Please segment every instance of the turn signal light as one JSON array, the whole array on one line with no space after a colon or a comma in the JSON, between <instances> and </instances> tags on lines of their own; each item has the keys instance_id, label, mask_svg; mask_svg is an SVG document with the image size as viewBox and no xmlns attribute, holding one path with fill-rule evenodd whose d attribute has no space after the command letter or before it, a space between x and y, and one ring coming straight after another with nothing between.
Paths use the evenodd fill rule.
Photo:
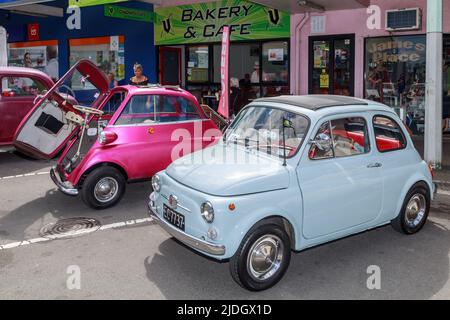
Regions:
<instances>
[{"instance_id":1,"label":"turn signal light","mask_svg":"<svg viewBox=\"0 0 450 320\"><path fill-rule=\"evenodd\" d=\"M100 144L104 145L109 144L115 141L117 138L118 137L116 133L108 131L103 131L99 134L99 138L98 139Z\"/></svg>"}]
</instances>

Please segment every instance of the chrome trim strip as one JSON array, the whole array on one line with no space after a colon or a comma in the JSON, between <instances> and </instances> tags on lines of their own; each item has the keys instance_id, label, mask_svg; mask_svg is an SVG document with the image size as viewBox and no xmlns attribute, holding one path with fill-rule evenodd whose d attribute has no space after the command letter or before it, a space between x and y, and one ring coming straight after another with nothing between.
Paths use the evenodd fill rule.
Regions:
<instances>
[{"instance_id":1,"label":"chrome trim strip","mask_svg":"<svg viewBox=\"0 0 450 320\"><path fill-rule=\"evenodd\" d=\"M191 210L183 206L178 202L177 204L177 208L178 207L190 213L192 212ZM169 201L168 197L165 195L161 193L160 194L165 200Z\"/></svg>"},{"instance_id":2,"label":"chrome trim strip","mask_svg":"<svg viewBox=\"0 0 450 320\"><path fill-rule=\"evenodd\" d=\"M52 167L50 170L50 176L53 181L56 185L60 191L67 195L74 196L78 195L78 190L74 188L69 188L63 184L60 180L58 176L55 172L55 167Z\"/></svg>"},{"instance_id":3,"label":"chrome trim strip","mask_svg":"<svg viewBox=\"0 0 450 320\"><path fill-rule=\"evenodd\" d=\"M186 245L195 249L202 252L217 256L221 256L225 254L225 246L221 245L215 245L191 236L181 231L176 229L160 218L158 216L153 210L149 202L148 207L150 216L156 221L161 228L165 230L168 234L172 236Z\"/></svg>"}]
</instances>

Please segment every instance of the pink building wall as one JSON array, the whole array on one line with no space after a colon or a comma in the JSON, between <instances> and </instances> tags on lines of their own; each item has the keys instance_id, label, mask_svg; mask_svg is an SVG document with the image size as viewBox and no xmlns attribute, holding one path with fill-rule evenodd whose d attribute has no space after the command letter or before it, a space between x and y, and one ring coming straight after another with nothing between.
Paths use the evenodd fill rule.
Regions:
<instances>
[{"instance_id":1,"label":"pink building wall","mask_svg":"<svg viewBox=\"0 0 450 320\"><path fill-rule=\"evenodd\" d=\"M366 9L356 9L350 10L330 11L323 13L315 13L310 15L326 15L326 33L310 35L310 19L306 22L300 32L300 36L295 36L296 27L303 18L303 14L291 15L291 49L290 53L291 69L291 92L298 94L307 94L308 92L309 41L309 36L335 35L342 34L355 34L355 96L359 97L363 97L364 76L364 38L368 37L383 36L388 36L391 34L384 30L384 11L390 9L409 8L420 7L422 10L422 29L417 31L397 32L391 33L392 35L426 34L426 0L372 0L370 4L377 5L381 8L381 30L369 30L366 25L369 14L366 13ZM450 33L450 1L444 0L444 18L444 32ZM297 43L300 47L300 62L298 66L296 56L298 48ZM296 77L296 73L299 73L299 77Z\"/></svg>"}]
</instances>

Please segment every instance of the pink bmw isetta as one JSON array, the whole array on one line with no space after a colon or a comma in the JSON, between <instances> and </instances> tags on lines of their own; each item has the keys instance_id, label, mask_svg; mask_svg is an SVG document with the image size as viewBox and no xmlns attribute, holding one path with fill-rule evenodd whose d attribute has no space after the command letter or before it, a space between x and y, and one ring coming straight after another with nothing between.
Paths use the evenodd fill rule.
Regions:
<instances>
[{"instance_id":1,"label":"pink bmw isetta","mask_svg":"<svg viewBox=\"0 0 450 320\"><path fill-rule=\"evenodd\" d=\"M83 60L74 65L64 77L60 79L50 91L41 98L21 123L15 135L14 146L22 152L43 158L51 158L61 152L56 166L51 169L50 175L59 190L68 195L75 196L79 194L87 205L95 209L103 209L117 204L123 196L127 182L134 182L149 179L157 172L164 169L175 159L193 151L201 149L215 143L222 134L213 121L209 119L193 95L177 87L154 85L142 87L125 85L110 89L105 74L89 61ZM73 104L59 95L61 85L66 88L79 104Z\"/></svg>"}]
</instances>

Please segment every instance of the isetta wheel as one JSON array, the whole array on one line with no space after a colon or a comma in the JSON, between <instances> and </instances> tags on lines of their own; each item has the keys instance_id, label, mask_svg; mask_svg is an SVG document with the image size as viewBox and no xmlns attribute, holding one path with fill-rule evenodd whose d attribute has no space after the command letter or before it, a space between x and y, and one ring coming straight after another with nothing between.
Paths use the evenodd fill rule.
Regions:
<instances>
[{"instance_id":1,"label":"isetta wheel","mask_svg":"<svg viewBox=\"0 0 450 320\"><path fill-rule=\"evenodd\" d=\"M391 221L391 225L395 230L405 234L414 234L421 230L426 222L430 208L430 196L428 187L425 183L419 182L413 186L407 194L399 214L395 219Z\"/></svg>"},{"instance_id":2,"label":"isetta wheel","mask_svg":"<svg viewBox=\"0 0 450 320\"><path fill-rule=\"evenodd\" d=\"M283 276L289 266L291 253L291 245L289 237L282 227L275 224L268 224L260 226L249 231L235 254L230 260L230 271L233 278L238 284L247 289L253 291L259 291L267 289L276 284Z\"/></svg>"},{"instance_id":3,"label":"isetta wheel","mask_svg":"<svg viewBox=\"0 0 450 320\"><path fill-rule=\"evenodd\" d=\"M115 168L107 166L103 166L96 169L89 173L86 178L81 189L82 200L90 207L96 209L104 209L113 206L119 202L125 191L126 181L121 172Z\"/></svg>"}]
</instances>

